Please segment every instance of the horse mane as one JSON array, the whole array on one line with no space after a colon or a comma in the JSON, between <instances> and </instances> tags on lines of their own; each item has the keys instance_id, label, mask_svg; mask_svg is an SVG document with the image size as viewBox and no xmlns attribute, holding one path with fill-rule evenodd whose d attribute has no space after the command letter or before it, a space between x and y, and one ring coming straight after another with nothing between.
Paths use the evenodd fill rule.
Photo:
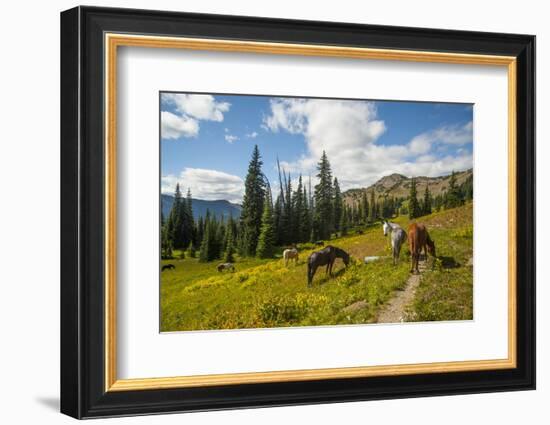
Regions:
<instances>
[{"instance_id":1,"label":"horse mane","mask_svg":"<svg viewBox=\"0 0 550 425\"><path fill-rule=\"evenodd\" d=\"M340 248L332 246L329 246L334 249L336 253L340 255L349 257L351 255L344 250Z\"/></svg>"}]
</instances>

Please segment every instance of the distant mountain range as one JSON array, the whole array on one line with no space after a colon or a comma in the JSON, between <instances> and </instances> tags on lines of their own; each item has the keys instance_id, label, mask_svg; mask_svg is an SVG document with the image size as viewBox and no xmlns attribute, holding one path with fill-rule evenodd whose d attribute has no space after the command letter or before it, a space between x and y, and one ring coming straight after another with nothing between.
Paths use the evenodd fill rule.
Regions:
<instances>
[{"instance_id":1,"label":"distant mountain range","mask_svg":"<svg viewBox=\"0 0 550 425\"><path fill-rule=\"evenodd\" d=\"M351 204L359 200L365 190L369 195L373 189L377 198L385 196L392 196L395 198L407 198L409 195L411 178L405 176L400 174L395 173L383 177L371 186L364 188L357 188L348 190L343 193L343 197L346 203ZM230 217L236 218L240 217L242 206L225 200L209 200L193 199L193 214L195 219L206 216L207 209L219 219L222 218L226 219ZM427 184L433 197L447 191L450 175L437 177L427 177L423 176L415 177L417 184L417 192L419 197L422 197ZM174 202L174 197L171 195L162 194L161 199L163 215L167 219ZM455 173L456 181L457 185L460 185L469 179L473 177L473 169L468 170Z\"/></svg>"},{"instance_id":2,"label":"distant mountain range","mask_svg":"<svg viewBox=\"0 0 550 425\"><path fill-rule=\"evenodd\" d=\"M372 185L366 188L351 189L343 193L344 200L349 204L359 199L364 191L370 193L374 189L376 197L391 196L395 198L405 198L409 196L411 178L405 176L400 174L396 173L383 177ZM418 196L421 197L425 190L427 184L433 197L445 192L448 188L449 179L451 175L436 177L427 177L423 176L415 177ZM468 170L455 173L457 186L463 183L468 179L473 177L473 168Z\"/></svg>"},{"instance_id":3,"label":"distant mountain range","mask_svg":"<svg viewBox=\"0 0 550 425\"><path fill-rule=\"evenodd\" d=\"M214 214L218 219L223 218L228 219L231 215L234 219L240 217L241 210L241 206L225 200L210 200L192 199L193 214L195 219L206 216L207 209L212 214ZM169 215L174 202L174 197L171 195L161 194L161 202L162 210L165 220Z\"/></svg>"}]
</instances>

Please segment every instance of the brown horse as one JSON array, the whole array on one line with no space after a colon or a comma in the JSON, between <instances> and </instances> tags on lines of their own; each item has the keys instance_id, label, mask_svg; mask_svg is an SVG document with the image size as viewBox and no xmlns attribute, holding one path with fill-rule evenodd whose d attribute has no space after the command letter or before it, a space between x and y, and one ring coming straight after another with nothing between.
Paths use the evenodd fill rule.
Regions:
<instances>
[{"instance_id":1,"label":"brown horse","mask_svg":"<svg viewBox=\"0 0 550 425\"><path fill-rule=\"evenodd\" d=\"M409 247L411 254L411 273L419 272L418 266L421 252L423 250L426 257L428 252L434 257L436 257L435 244L431 239L424 224L411 223L408 229L408 235Z\"/></svg>"},{"instance_id":2,"label":"brown horse","mask_svg":"<svg viewBox=\"0 0 550 425\"><path fill-rule=\"evenodd\" d=\"M326 274L332 275L332 269L336 258L341 258L347 268L350 261L350 257L348 253L339 248L330 245L319 251L314 252L309 256L307 266L308 264L308 287L311 286L314 276L318 267L326 265Z\"/></svg>"}]
</instances>

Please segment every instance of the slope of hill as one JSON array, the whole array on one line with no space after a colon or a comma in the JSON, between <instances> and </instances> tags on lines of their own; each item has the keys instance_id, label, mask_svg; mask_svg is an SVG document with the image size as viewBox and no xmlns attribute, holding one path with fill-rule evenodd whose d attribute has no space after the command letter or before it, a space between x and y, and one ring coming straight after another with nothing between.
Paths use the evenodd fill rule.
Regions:
<instances>
[{"instance_id":1,"label":"slope of hill","mask_svg":"<svg viewBox=\"0 0 550 425\"><path fill-rule=\"evenodd\" d=\"M199 262L197 257L178 260L162 260L161 265L172 263L176 265L175 270L161 274L161 332L197 330L359 324L379 322L379 313L396 296L402 292L411 276L408 249L402 249L399 263L394 266L387 249L389 241L384 237L381 225L367 227L362 235L350 235L330 240L331 244L347 251L353 257L347 269L340 259L336 260L333 277L324 274L324 270L316 274L311 289L307 285L307 258L316 247L301 247L297 263L286 266L282 258L266 259L236 256L236 273L219 273L216 266L218 262ZM423 216L422 221L430 230L430 234L437 247L438 259L430 258L422 275L411 304L402 306L406 313L402 321L473 320L473 228L472 224L473 202L462 206ZM410 222L407 216L402 215L393 220L406 229ZM365 265L363 259L367 256L377 256L378 260Z\"/></svg>"},{"instance_id":2,"label":"slope of hill","mask_svg":"<svg viewBox=\"0 0 550 425\"><path fill-rule=\"evenodd\" d=\"M405 176L400 174L396 173L383 177L375 183L367 188L351 189L343 193L345 201L349 203L359 199L364 191L370 193L373 189L377 197L388 196L392 196L396 198L405 198L409 196L411 178ZM421 195L424 191L427 184L433 197L447 191L450 175L436 177L427 177L423 176L415 177L417 184L417 193ZM468 170L455 173L457 186L461 184L473 176L473 169Z\"/></svg>"},{"instance_id":3,"label":"slope of hill","mask_svg":"<svg viewBox=\"0 0 550 425\"><path fill-rule=\"evenodd\" d=\"M234 219L240 217L241 210L241 206L225 200L210 200L192 199L193 211L194 218L197 219L206 215L207 209L212 214L214 214L218 219L223 218L228 219L231 215ZM162 211L165 218L167 218L174 202L174 197L170 195L162 194L161 197Z\"/></svg>"}]
</instances>

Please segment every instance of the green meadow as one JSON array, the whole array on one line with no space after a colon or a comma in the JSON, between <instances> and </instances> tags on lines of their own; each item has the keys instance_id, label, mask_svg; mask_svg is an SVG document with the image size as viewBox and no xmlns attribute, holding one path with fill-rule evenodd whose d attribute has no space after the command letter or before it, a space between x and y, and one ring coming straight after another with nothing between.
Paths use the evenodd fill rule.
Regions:
<instances>
[{"instance_id":1,"label":"green meadow","mask_svg":"<svg viewBox=\"0 0 550 425\"><path fill-rule=\"evenodd\" d=\"M378 314L397 292L404 289L410 276L409 250L404 244L398 266L392 264L389 239L383 236L382 226L378 223L361 229L362 235L353 230L345 237L336 238L324 242L344 249L352 255L352 262L346 269L339 258L335 264L333 277L325 276L324 268L318 268L311 288L307 288L307 257L318 248L308 244L299 244L300 256L297 263L291 262L286 267L279 251L274 259L236 258L236 272L217 272L217 262L200 263L197 258L163 260L162 264L174 264L176 269L161 272L161 331L179 331L353 324L376 323ZM437 258L429 258L413 301L405 310L405 321L468 320L473 319L473 276L472 255L473 237L472 216L473 204L469 202L461 207L445 210L422 217L416 221L426 224L430 235L436 244ZM410 222L407 216L400 216L392 220L406 229ZM379 260L366 264L362 261L365 256L380 256Z\"/></svg>"}]
</instances>

